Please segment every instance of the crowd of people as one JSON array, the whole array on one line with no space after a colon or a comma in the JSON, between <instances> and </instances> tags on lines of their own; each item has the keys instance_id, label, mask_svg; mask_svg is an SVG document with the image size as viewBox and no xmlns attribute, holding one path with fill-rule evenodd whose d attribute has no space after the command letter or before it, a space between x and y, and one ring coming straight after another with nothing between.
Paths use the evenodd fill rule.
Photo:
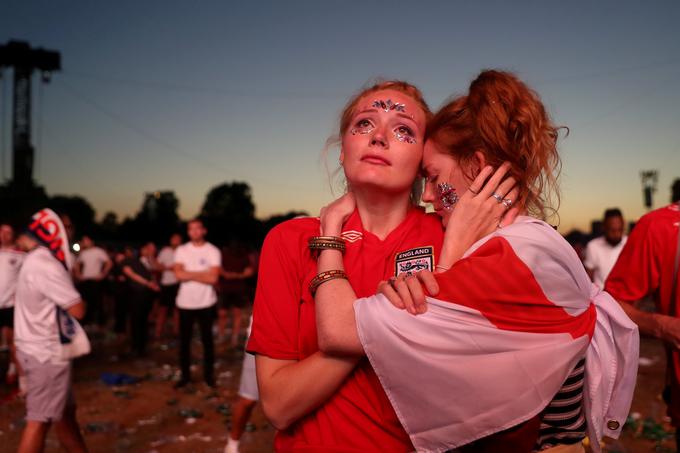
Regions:
<instances>
[{"instance_id":1,"label":"crowd of people","mask_svg":"<svg viewBox=\"0 0 680 453\"><path fill-rule=\"evenodd\" d=\"M237 453L244 424L258 399L276 431L275 451L364 452L368 451L583 452L582 440L588 435L596 452L603 437L619 437L628 413L636 383L639 331L662 339L668 348L669 380L666 395L673 424L680 424L680 321L677 314L680 213L680 181L673 185L673 204L643 216L628 238L620 209L605 210L602 236L591 240L580 255L546 222L558 193L558 133L537 93L511 73L491 70L480 73L464 95L452 99L437 112L431 112L417 87L397 80L371 85L349 100L339 124L340 163L349 191L321 211L321 216L289 220L271 229L260 252L232 242L220 249L206 240L208 231L199 217L187 222L186 237L174 233L159 253L154 242L106 250L88 236L80 237L77 256L69 248L70 219L43 209L16 242L11 225L0 225L0 320L12 360L7 375L15 375L26 400L27 420L19 451L41 451L51 423L67 451L86 451L75 416L71 372L72 359L90 350L77 319L91 335L112 328L117 335L128 336L129 354L147 356L150 336L178 338L180 377L173 385L180 389L192 383L191 344L196 323L203 350L202 382L215 389L214 323L219 339L238 348L242 315L257 283L239 392L226 453ZM659 312L640 311L635 302L651 294ZM431 204L435 212L425 213L420 201Z\"/></svg>"},{"instance_id":2,"label":"crowd of people","mask_svg":"<svg viewBox=\"0 0 680 453\"><path fill-rule=\"evenodd\" d=\"M207 230L199 218L187 222L187 243L180 233L173 234L159 253L155 243L147 242L138 247L100 247L91 236L83 235L77 243L81 247L76 255L68 248L57 247L38 232L27 229L17 236L13 227L7 223L0 224L0 323L3 341L10 352L5 381L11 386L16 386L16 395L26 399L27 423L18 450L22 452L42 451L48 427L54 423L60 444L69 451L87 451L75 417L75 404L72 391L71 358L62 357L61 336L55 313L61 309L68 313L70 322L82 322L83 331L95 338L114 333L119 344L128 348L123 354L132 357L147 357L151 333L155 340L178 338L181 378L173 384L176 389L191 383L191 342L194 324L198 323L203 350L203 382L210 388L216 388L214 373L214 321L219 342L227 342L230 348L242 346L242 313L247 311L254 289L258 257L256 252L233 241L220 249L206 240ZM238 451L238 442L258 397L253 358L245 356L238 401L235 407L228 452ZM54 216L52 220L42 220L57 225L65 243L70 245L73 228L68 215ZM60 251L61 261L51 252ZM231 332L227 327L231 313Z\"/></svg>"}]
</instances>

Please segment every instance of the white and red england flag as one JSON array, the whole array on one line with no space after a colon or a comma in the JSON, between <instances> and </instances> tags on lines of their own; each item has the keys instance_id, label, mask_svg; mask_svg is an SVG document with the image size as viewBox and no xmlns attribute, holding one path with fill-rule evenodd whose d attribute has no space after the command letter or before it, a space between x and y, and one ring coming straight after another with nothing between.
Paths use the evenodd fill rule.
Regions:
<instances>
[{"instance_id":1,"label":"white and red england flag","mask_svg":"<svg viewBox=\"0 0 680 453\"><path fill-rule=\"evenodd\" d=\"M548 224L530 217L519 217L515 223L497 231L474 244L448 272L436 275L441 290L436 299L430 297L427 314L416 316L395 308L381 295L355 301L355 311L359 335L367 355L417 451L437 452L451 449L514 426L535 416L549 404L579 360L586 357L584 405L592 445L596 450L601 436L618 437L629 410L636 380L639 343L637 327L626 315L615 300L592 284L572 247Z\"/></svg>"}]
</instances>

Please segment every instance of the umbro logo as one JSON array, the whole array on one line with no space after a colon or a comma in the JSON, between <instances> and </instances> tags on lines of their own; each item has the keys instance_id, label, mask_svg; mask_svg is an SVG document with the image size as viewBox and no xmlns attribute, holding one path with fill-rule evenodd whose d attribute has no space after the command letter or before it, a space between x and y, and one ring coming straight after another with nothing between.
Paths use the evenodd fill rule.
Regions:
<instances>
[{"instance_id":1,"label":"umbro logo","mask_svg":"<svg viewBox=\"0 0 680 453\"><path fill-rule=\"evenodd\" d=\"M348 230L350 231L345 231L341 233L342 238L351 243L353 243L361 239L362 239L362 233L358 231L354 230Z\"/></svg>"}]
</instances>

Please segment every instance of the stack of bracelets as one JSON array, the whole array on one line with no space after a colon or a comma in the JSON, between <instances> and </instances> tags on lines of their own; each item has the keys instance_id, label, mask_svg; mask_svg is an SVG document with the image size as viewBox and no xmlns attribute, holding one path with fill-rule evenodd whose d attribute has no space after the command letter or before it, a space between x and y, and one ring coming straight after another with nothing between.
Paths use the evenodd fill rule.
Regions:
<instances>
[{"instance_id":1,"label":"stack of bracelets","mask_svg":"<svg viewBox=\"0 0 680 453\"><path fill-rule=\"evenodd\" d=\"M344 254L345 250L345 242L343 238L332 236L318 236L309 238L308 242L308 246L313 255L317 256L320 251L329 249L333 250L337 250ZM309 288L312 295L314 295L318 287L323 283L338 278L347 279L346 273L342 270L330 270L318 274L310 281Z\"/></svg>"}]
</instances>

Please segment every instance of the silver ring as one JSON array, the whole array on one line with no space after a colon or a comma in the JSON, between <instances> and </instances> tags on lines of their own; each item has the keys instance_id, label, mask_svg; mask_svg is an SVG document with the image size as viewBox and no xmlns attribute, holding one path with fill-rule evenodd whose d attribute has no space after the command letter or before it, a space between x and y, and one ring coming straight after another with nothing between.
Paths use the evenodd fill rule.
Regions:
<instances>
[{"instance_id":1,"label":"silver ring","mask_svg":"<svg viewBox=\"0 0 680 453\"><path fill-rule=\"evenodd\" d=\"M502 203L506 208L510 208L511 207L513 203L512 199L508 198L506 198L502 200Z\"/></svg>"},{"instance_id":2,"label":"silver ring","mask_svg":"<svg viewBox=\"0 0 680 453\"><path fill-rule=\"evenodd\" d=\"M503 201L503 197L497 193L494 192L492 195L493 199L494 197L498 203L504 202Z\"/></svg>"}]
</instances>

